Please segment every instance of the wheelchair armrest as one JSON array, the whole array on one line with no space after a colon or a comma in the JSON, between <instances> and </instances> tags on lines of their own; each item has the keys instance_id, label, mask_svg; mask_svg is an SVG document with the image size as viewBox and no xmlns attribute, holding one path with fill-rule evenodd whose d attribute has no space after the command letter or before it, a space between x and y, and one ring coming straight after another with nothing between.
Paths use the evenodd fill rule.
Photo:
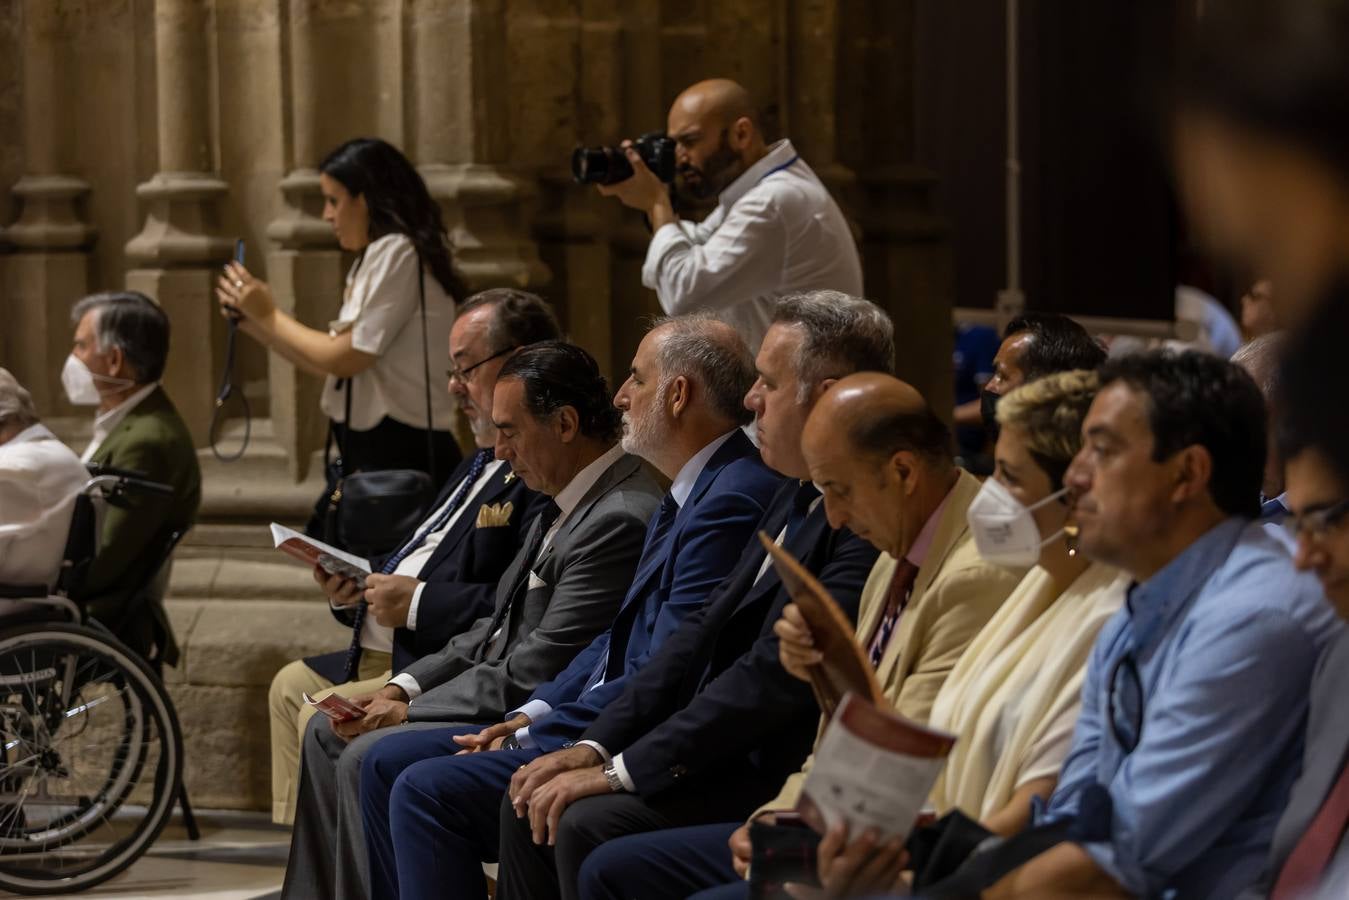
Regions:
<instances>
[{"instance_id":1,"label":"wheelchair armrest","mask_svg":"<svg viewBox=\"0 0 1349 900\"><path fill-rule=\"evenodd\" d=\"M0 599L31 600L44 600L52 593L46 585L22 585L0 584Z\"/></svg>"}]
</instances>

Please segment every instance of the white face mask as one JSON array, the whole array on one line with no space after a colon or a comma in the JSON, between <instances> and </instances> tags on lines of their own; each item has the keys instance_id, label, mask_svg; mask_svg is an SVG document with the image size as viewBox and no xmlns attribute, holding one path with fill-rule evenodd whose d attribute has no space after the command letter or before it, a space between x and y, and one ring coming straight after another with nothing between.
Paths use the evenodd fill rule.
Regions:
<instances>
[{"instance_id":1,"label":"white face mask","mask_svg":"<svg viewBox=\"0 0 1349 900\"><path fill-rule=\"evenodd\" d=\"M1000 482L990 476L984 483L979 493L967 510L967 520L973 534L978 551L983 559L993 564L1013 568L1026 568L1038 563L1041 549L1048 543L1063 534L1061 530L1043 540L1033 516L1034 510L1067 494L1067 488L1059 490L1031 506L1024 505Z\"/></svg>"},{"instance_id":2,"label":"white face mask","mask_svg":"<svg viewBox=\"0 0 1349 900\"><path fill-rule=\"evenodd\" d=\"M62 370L61 377L64 390L70 402L75 405L96 406L101 402L101 396L95 380L111 384L117 387L128 387L135 383L128 379L94 374L86 364L72 353L67 357Z\"/></svg>"}]
</instances>

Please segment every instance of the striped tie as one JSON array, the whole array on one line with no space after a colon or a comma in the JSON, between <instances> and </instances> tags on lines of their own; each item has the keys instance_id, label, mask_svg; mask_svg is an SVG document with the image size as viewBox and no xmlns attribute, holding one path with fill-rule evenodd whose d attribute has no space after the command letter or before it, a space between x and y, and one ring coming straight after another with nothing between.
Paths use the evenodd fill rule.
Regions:
<instances>
[{"instance_id":1,"label":"striped tie","mask_svg":"<svg viewBox=\"0 0 1349 900\"><path fill-rule=\"evenodd\" d=\"M433 520L426 523L420 531L415 533L414 537L388 558L380 570L380 574L392 574L406 557L422 546L428 536L443 527L457 509L461 506L486 466L493 458L493 451L483 449L476 453L468 473L450 500ZM355 679L361 654L361 633L367 609L367 602L361 599L354 613L352 638L348 649L341 684Z\"/></svg>"}]
</instances>

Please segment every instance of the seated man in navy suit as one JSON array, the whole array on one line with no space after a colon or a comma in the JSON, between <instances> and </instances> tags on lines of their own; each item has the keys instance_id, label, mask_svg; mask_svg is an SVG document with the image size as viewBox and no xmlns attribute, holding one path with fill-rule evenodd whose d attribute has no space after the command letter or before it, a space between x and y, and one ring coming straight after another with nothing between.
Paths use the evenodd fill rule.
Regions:
<instances>
[{"instance_id":1,"label":"seated man in navy suit","mask_svg":"<svg viewBox=\"0 0 1349 900\"><path fill-rule=\"evenodd\" d=\"M574 742L651 654L731 571L781 482L740 428L749 418L741 402L754 378L753 362L742 338L728 325L705 315L659 321L643 339L614 404L623 411L624 449L647 460L672 480L671 489L649 526L638 570L610 629L599 636L552 681L537 688L526 703L493 726L396 735L378 744L365 759L361 776L361 797L374 898L438 894L444 885L481 881L480 852L454 836L458 832L496 834L500 799L519 764ZM490 794L488 802L463 804L461 794L466 788ZM463 748L483 752L454 756Z\"/></svg>"},{"instance_id":2,"label":"seated man in navy suit","mask_svg":"<svg viewBox=\"0 0 1349 900\"><path fill-rule=\"evenodd\" d=\"M314 577L329 598L334 618L353 630L350 648L289 663L274 677L269 693L272 753L273 822L288 825L294 823L301 738L313 710L302 701L302 694L356 696L374 691L416 659L433 653L492 609L497 583L521 546L525 529L548 501L513 475L510 464L492 458L497 433L490 414L496 377L510 352L521 346L559 337L558 325L550 307L534 294L497 288L476 294L461 305L448 342L451 362L449 389L468 421L479 451L463 460L444 485L426 520L398 548L413 544L389 575L371 574L364 595L351 581L315 570ZM371 560L377 574L387 560Z\"/></svg>"},{"instance_id":3,"label":"seated man in navy suit","mask_svg":"<svg viewBox=\"0 0 1349 900\"><path fill-rule=\"evenodd\" d=\"M815 736L819 710L810 688L781 668L773 625L789 598L757 537L742 548L740 563L624 687L573 746L531 761L515 773L500 811L498 900L576 897L578 869L595 846L620 835L744 817L776 793L784 778L803 763ZM855 616L862 588L878 555L875 547L848 531L831 529L801 452L800 437L804 421L820 397L837 379L857 371L889 371L893 364L892 326L886 315L871 303L833 291L816 291L780 300L756 361L758 378L744 401L753 412L764 462L791 479L779 492L758 526L816 576L850 616ZM472 835L475 849L490 853L490 835Z\"/></svg>"}]
</instances>

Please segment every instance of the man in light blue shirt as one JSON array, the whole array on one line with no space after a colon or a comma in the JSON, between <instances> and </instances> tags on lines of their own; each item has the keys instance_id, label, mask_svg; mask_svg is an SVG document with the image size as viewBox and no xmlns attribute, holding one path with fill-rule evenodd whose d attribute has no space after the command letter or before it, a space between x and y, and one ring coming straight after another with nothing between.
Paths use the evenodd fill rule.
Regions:
<instances>
[{"instance_id":1,"label":"man in light blue shirt","mask_svg":"<svg viewBox=\"0 0 1349 900\"><path fill-rule=\"evenodd\" d=\"M1102 370L1102 386L1084 423L1084 445L1064 480L1073 491L1081 552L1130 572L1136 580L1125 607L1103 629L1090 660L1074 743L1040 824L1075 817L1079 842L1061 843L1009 874L983 895L988 898L1081 894L1228 898L1256 880L1302 756L1310 680L1321 650L1341 629L1315 579L1294 569L1287 547L1257 523L1266 438L1263 399L1250 377L1228 362L1191 352L1142 354L1111 361Z\"/></svg>"}]
</instances>

